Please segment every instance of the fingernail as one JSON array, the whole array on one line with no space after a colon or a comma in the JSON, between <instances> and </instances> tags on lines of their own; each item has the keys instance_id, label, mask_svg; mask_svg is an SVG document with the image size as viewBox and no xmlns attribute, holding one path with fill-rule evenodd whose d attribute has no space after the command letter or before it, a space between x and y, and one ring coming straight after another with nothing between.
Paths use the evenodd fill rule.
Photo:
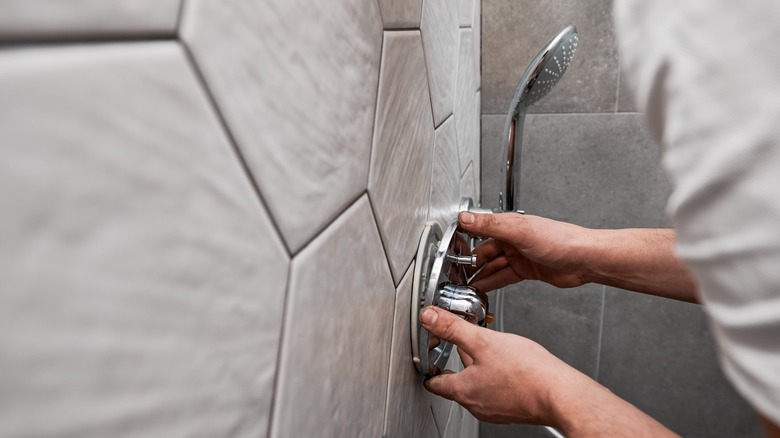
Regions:
<instances>
[{"instance_id":1,"label":"fingernail","mask_svg":"<svg viewBox=\"0 0 780 438\"><path fill-rule=\"evenodd\" d=\"M422 323L429 326L434 324L438 318L438 314L434 311L431 309L427 309L427 308L422 311L422 312L420 316L420 319Z\"/></svg>"},{"instance_id":2,"label":"fingernail","mask_svg":"<svg viewBox=\"0 0 780 438\"><path fill-rule=\"evenodd\" d=\"M459 217L461 223L464 224L469 225L474 223L475 219L475 215L469 212L462 212Z\"/></svg>"}]
</instances>

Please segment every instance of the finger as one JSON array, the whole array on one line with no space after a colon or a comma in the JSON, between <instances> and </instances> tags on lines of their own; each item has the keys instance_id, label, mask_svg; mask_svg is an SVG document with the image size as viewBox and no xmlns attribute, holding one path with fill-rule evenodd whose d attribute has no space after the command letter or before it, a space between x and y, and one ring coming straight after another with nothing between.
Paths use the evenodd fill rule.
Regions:
<instances>
[{"instance_id":1,"label":"finger","mask_svg":"<svg viewBox=\"0 0 780 438\"><path fill-rule=\"evenodd\" d=\"M440 396L449 400L454 400L454 394L453 385L457 384L458 374L446 369L442 374L439 375L426 380L424 383L425 388L432 393Z\"/></svg>"},{"instance_id":2,"label":"finger","mask_svg":"<svg viewBox=\"0 0 780 438\"><path fill-rule=\"evenodd\" d=\"M459 214L458 220L460 229L467 232L472 235L483 237L488 237L503 241L515 243L522 241L523 234L525 231L526 216L512 212L504 213L480 214L464 211Z\"/></svg>"},{"instance_id":3,"label":"finger","mask_svg":"<svg viewBox=\"0 0 780 438\"><path fill-rule=\"evenodd\" d=\"M475 280L488 277L510 265L508 258L506 256L502 256L492 260L483 267L475 277Z\"/></svg>"},{"instance_id":4,"label":"finger","mask_svg":"<svg viewBox=\"0 0 780 438\"><path fill-rule=\"evenodd\" d=\"M419 319L423 327L431 334L443 340L451 342L455 344L473 356L477 347L482 344L482 339L481 328L464 320L452 313L434 306L428 306L421 313Z\"/></svg>"},{"instance_id":5,"label":"finger","mask_svg":"<svg viewBox=\"0 0 780 438\"><path fill-rule=\"evenodd\" d=\"M474 361L473 360L470 355L464 351L459 347L458 346L457 350L464 367L468 367L472 365Z\"/></svg>"},{"instance_id":6,"label":"finger","mask_svg":"<svg viewBox=\"0 0 780 438\"><path fill-rule=\"evenodd\" d=\"M489 276L477 279L471 282L469 285L483 292L488 292L502 288L521 281L524 279L517 275L515 271L510 267L506 267Z\"/></svg>"}]
</instances>

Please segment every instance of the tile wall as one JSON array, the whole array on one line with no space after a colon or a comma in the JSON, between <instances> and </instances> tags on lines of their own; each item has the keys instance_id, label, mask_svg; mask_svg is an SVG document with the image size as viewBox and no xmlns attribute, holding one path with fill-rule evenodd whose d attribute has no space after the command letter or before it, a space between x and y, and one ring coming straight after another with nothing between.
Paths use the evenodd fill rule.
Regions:
<instances>
[{"instance_id":1,"label":"tile wall","mask_svg":"<svg viewBox=\"0 0 780 438\"><path fill-rule=\"evenodd\" d=\"M457 405L427 393L412 364L409 334L411 281L417 242L427 220L453 221L461 196L477 198L480 191L480 0L343 0L323 2L292 0L41 1L0 0L0 372L0 437L250 436L293 437L477 437L478 421ZM449 366L462 367L456 356Z\"/></svg>"},{"instance_id":2,"label":"tile wall","mask_svg":"<svg viewBox=\"0 0 780 438\"><path fill-rule=\"evenodd\" d=\"M619 71L610 0L561 1L538 2L527 0L484 0L482 4L482 205L495 206L498 188L498 167L504 118L511 96L526 65L544 43L569 23L577 25L580 34L579 47L571 66L558 86L527 117L522 170L521 208L529 212L590 227L603 228L669 226L663 209L671 187L660 165L660 148L649 139ZM505 318L508 331L530 337L683 436L731 437L761 435L755 415L724 378L717 364L715 348L701 307L594 285L565 290L531 282L508 288ZM482 438L552 436L542 428L525 426L481 425Z\"/></svg>"}]
</instances>

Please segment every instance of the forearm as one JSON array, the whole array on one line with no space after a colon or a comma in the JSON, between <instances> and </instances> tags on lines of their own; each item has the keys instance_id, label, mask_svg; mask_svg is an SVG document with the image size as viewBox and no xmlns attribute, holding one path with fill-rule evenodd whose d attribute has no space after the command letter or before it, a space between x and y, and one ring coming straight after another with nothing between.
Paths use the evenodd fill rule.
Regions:
<instances>
[{"instance_id":1,"label":"forearm","mask_svg":"<svg viewBox=\"0 0 780 438\"><path fill-rule=\"evenodd\" d=\"M553 409L558 427L563 430L567 437L574 438L612 436L651 437L671 437L677 435L652 418L629 403L621 399L601 385L587 377L583 376L587 381L575 383L554 400L554 405Z\"/></svg>"},{"instance_id":2,"label":"forearm","mask_svg":"<svg viewBox=\"0 0 780 438\"><path fill-rule=\"evenodd\" d=\"M589 282L612 286L628 290L690 302L698 302L695 282L685 265L675 256L674 249L676 235L673 229L623 229L619 230L593 230L584 246L582 260L585 276Z\"/></svg>"}]
</instances>

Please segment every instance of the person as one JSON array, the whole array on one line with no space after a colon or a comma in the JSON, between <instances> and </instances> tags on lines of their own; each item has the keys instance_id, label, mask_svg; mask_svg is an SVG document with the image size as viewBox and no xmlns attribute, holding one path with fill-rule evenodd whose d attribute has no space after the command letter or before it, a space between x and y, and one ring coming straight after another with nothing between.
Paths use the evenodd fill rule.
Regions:
<instances>
[{"instance_id":1,"label":"person","mask_svg":"<svg viewBox=\"0 0 780 438\"><path fill-rule=\"evenodd\" d=\"M768 437L780 437L780 229L780 63L780 2L765 0L734 2L723 0L622 0L614 3L614 14L623 70L652 135L663 147L664 165L674 185L667 207L675 229L594 230L531 215L460 213L460 229L490 239L476 250L481 270L472 284L485 292L520 281L537 279L562 288L594 283L705 305L712 326L722 369L735 388L758 411ZM569 436L672 436L673 432L588 377L569 366L529 339L476 327L439 308L425 308L420 316L423 327L439 338L456 343L465 366L460 373L445 372L424 382L429 391L460 403L481 420L490 422L543 424L560 428Z\"/></svg>"}]
</instances>

